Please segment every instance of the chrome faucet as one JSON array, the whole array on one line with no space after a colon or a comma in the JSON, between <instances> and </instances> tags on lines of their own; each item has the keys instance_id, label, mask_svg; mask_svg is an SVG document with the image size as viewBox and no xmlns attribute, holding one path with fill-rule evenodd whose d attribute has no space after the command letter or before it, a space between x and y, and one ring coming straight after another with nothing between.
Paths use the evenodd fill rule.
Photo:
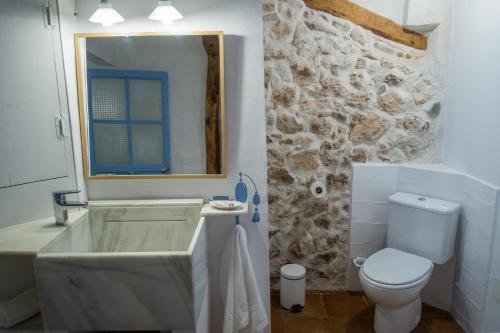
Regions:
<instances>
[{"instance_id":1,"label":"chrome faucet","mask_svg":"<svg viewBox=\"0 0 500 333\"><path fill-rule=\"evenodd\" d=\"M68 191L56 191L52 193L54 209L54 213L57 225L63 225L67 222L68 218L68 209L72 207L81 207L86 208L88 204L86 203L88 202L68 201L66 199L66 195L71 194L75 194L80 192L80 190L72 190Z\"/></svg>"}]
</instances>

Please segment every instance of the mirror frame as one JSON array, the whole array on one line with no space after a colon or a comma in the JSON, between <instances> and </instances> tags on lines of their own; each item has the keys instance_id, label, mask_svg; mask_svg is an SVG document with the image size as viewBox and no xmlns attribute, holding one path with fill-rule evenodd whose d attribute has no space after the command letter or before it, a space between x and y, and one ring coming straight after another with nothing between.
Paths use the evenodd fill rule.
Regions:
<instances>
[{"instance_id":1,"label":"mirror frame","mask_svg":"<svg viewBox=\"0 0 500 333\"><path fill-rule=\"evenodd\" d=\"M191 31L189 32L136 32L100 33L74 33L74 39L76 68L78 101L79 115L83 170L85 180L101 180L134 179L222 179L227 178L226 133L225 104L224 77L224 35L222 31ZM112 37L141 36L214 36L218 37L219 45L219 72L220 77L219 81L220 97L220 139L221 173L217 174L173 174L141 175L91 175L90 170L90 166L87 125L87 113L85 109L83 82L83 76L80 52L80 38L95 37L101 38Z\"/></svg>"}]
</instances>

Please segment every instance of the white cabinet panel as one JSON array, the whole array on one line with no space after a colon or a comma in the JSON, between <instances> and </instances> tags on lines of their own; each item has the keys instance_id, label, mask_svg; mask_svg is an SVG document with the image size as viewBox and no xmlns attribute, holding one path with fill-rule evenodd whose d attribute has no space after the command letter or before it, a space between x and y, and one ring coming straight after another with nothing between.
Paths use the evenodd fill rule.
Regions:
<instances>
[{"instance_id":1,"label":"white cabinet panel","mask_svg":"<svg viewBox=\"0 0 500 333\"><path fill-rule=\"evenodd\" d=\"M61 55L54 53L60 50L55 2L51 2L53 15L50 23L44 15L43 9L49 2L45 0L0 0L0 113L0 187L11 186L44 180L68 176L67 150L70 140L57 136L55 116L61 117L61 104L66 102L59 90L64 87L64 81L60 82L62 74L57 72L57 63Z\"/></svg>"}]
</instances>

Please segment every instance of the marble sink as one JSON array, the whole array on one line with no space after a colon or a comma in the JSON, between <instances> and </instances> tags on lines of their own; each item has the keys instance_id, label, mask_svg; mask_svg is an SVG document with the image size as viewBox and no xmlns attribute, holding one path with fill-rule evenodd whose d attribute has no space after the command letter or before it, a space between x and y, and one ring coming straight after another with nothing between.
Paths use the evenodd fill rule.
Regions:
<instances>
[{"instance_id":1,"label":"marble sink","mask_svg":"<svg viewBox=\"0 0 500 333\"><path fill-rule=\"evenodd\" d=\"M204 202L200 199L164 200L98 201L90 202L88 211L71 224L65 232L38 253L34 260L35 276L41 305L43 322L46 330L91 331L98 330L184 330L203 331L207 324L208 302L205 220L200 214Z\"/></svg>"}]
</instances>

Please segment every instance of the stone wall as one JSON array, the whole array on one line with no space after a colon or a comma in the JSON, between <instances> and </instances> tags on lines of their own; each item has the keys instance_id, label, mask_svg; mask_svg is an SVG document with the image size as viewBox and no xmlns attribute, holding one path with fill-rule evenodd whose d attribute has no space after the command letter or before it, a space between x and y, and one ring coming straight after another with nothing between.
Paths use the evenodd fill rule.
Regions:
<instances>
[{"instance_id":1,"label":"stone wall","mask_svg":"<svg viewBox=\"0 0 500 333\"><path fill-rule=\"evenodd\" d=\"M270 251L272 287L278 287L279 267L286 262L300 263L308 269L308 289L335 290L345 288L349 238L351 162L379 161L393 163L418 160L433 161L438 155L439 119L443 87L425 53L384 39L356 25L325 13L308 9L301 0L263 0L267 131L269 211L270 215ZM327 184L328 192L326 199L314 199L307 188L316 179Z\"/></svg>"}]
</instances>

